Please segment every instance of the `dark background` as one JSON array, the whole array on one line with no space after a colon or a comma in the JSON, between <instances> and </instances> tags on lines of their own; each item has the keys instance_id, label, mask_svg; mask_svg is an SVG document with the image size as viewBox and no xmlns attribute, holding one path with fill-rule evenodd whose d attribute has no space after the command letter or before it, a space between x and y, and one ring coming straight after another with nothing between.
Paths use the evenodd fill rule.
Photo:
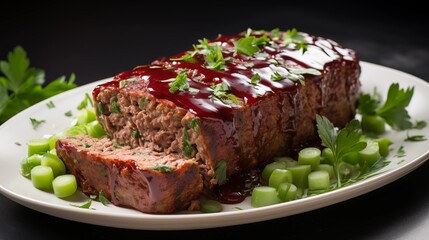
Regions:
<instances>
[{"instance_id":1,"label":"dark background","mask_svg":"<svg viewBox=\"0 0 429 240\"><path fill-rule=\"evenodd\" d=\"M31 61L31 65L45 70L47 80L52 80L62 75L76 74L78 86L108 77L141 64L146 64L159 57L171 55L189 49L198 39L215 37L219 34L235 34L249 28L270 30L277 27L284 30L294 27L301 31L333 39L343 45L356 50L360 59L366 61L398 69L429 81L429 25L425 13L419 13L426 8L408 0L400 6L369 4L345 1L339 4L331 2L311 3L289 2L280 4L273 1L230 3L223 1L178 2L170 3L162 1L150 2L144 1L90 2L65 2L42 6L40 2L27 4L14 2L11 7L1 6L0 11L0 59L4 59L15 46L20 45L26 50ZM227 237L235 238L250 234L274 235L290 239L302 239L318 237L330 237L350 239L424 239L425 234L429 234L429 199L428 182L429 164L427 163L408 175L386 186L357 198L317 210L288 217L262 222L236 226L188 231L144 231L110 228L74 222L46 215L24 207L0 195L0 239L13 239L90 238L101 239L136 238L176 238L217 239Z\"/></svg>"}]
</instances>

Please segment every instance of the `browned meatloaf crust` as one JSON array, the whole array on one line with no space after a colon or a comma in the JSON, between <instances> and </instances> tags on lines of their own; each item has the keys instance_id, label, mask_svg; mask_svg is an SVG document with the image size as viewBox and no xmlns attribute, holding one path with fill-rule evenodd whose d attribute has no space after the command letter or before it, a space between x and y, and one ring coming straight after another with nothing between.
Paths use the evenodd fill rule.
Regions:
<instances>
[{"instance_id":1,"label":"browned meatloaf crust","mask_svg":"<svg viewBox=\"0 0 429 240\"><path fill-rule=\"evenodd\" d=\"M270 32L253 32L249 35L221 36L212 40L200 40L193 50L186 51L168 58L161 58L148 65L139 66L132 70L118 74L112 81L97 86L93 92L98 119L111 139L124 146L141 147L182 159L195 159L200 169L199 178L203 179L204 189L208 191L218 184L223 184L232 174L252 169L270 161L275 156L285 154L288 149L300 146L316 138L315 115L319 114L327 117L337 126L341 127L354 117L356 101L360 92L360 67L358 59L354 51L343 47L331 40L302 33L298 34L301 38L297 38L288 42L282 37L276 37ZM250 54L236 50L239 40L248 37L258 40L265 36L270 40L258 46L257 51ZM177 91L172 90L172 85L185 76L185 85L181 85ZM90 176L82 176L82 180Z\"/></svg>"}]
</instances>

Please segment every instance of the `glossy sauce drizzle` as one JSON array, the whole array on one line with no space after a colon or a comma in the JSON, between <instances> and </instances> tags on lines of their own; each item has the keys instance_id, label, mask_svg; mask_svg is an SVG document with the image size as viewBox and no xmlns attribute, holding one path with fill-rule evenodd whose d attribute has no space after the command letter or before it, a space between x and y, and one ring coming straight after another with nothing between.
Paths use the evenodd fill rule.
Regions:
<instances>
[{"instance_id":1,"label":"glossy sauce drizzle","mask_svg":"<svg viewBox=\"0 0 429 240\"><path fill-rule=\"evenodd\" d=\"M138 79L126 85L127 90L135 89L141 91L146 90L156 98L170 100L180 107L187 109L200 118L213 118L231 122L233 118L233 109L245 105L250 106L254 105L265 96L282 92L294 92L301 83L287 79L274 82L270 77L276 72L283 74L291 69L302 68L313 68L319 70L323 74L326 64L337 60L353 61L353 52L341 47L331 40L312 36L303 33L308 44L307 51L297 50L293 44L285 45L282 40L272 40L251 56L236 53L234 43L244 35L226 36L220 36L216 39L209 41L210 44L219 44L222 48L223 57L226 59L225 70L216 70L210 69L205 65L204 56L200 54L195 55L196 62L189 62L182 60L174 60L192 51L186 51L168 58L162 58L148 65L138 66L134 70L120 73L112 81L99 86L93 92L95 98L101 88L117 88L120 81L132 78ZM240 99L241 106L226 104L212 96L213 92L210 86L223 82L227 83L232 88L230 92ZM197 89L197 93L186 91L178 91L173 94L169 92L169 83L186 68L190 87ZM250 79L257 73L260 77L260 81L256 84L251 84ZM319 76L305 75L306 79L311 78L322 78Z\"/></svg>"}]
</instances>

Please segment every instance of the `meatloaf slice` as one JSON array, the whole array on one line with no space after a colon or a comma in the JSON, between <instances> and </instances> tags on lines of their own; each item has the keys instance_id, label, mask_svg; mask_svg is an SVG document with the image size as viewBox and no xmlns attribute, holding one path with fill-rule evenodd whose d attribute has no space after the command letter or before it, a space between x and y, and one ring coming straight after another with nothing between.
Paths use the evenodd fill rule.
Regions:
<instances>
[{"instance_id":1,"label":"meatloaf slice","mask_svg":"<svg viewBox=\"0 0 429 240\"><path fill-rule=\"evenodd\" d=\"M171 57L158 59L152 63L119 74L111 81L96 87L93 92L93 97L98 110L97 117L109 136L122 145L141 146L157 151L178 154L186 158L195 158L201 167L207 189L216 184L223 184L227 178L238 171L251 169L269 161L275 156L285 154L288 149L304 145L317 137L315 122L316 114L324 115L340 128L354 117L356 102L360 92L360 64L355 52L329 39L291 31L285 32L250 31L232 36L221 36L212 40L203 39L191 50L180 53Z\"/></svg>"},{"instance_id":2,"label":"meatloaf slice","mask_svg":"<svg viewBox=\"0 0 429 240\"><path fill-rule=\"evenodd\" d=\"M56 144L57 154L65 163L70 172L75 175L83 192L88 195L98 195L101 190L113 204L133 208L148 213L170 213L182 210L198 207L197 200L201 194L203 185L199 167L193 158L184 159L178 154L167 154L163 152L157 152L144 147L131 148L127 146L120 146L107 138L97 139L86 136L73 136L58 140Z\"/></svg>"}]
</instances>

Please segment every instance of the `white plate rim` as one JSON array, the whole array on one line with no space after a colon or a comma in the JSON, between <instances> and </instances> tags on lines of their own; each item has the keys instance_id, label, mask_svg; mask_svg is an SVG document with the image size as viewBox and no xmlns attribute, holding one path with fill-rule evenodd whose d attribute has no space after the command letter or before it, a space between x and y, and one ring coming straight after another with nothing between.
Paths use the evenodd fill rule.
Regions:
<instances>
[{"instance_id":1,"label":"white plate rim","mask_svg":"<svg viewBox=\"0 0 429 240\"><path fill-rule=\"evenodd\" d=\"M132 229L151 230L176 230L199 229L230 226L262 221L290 216L324 207L350 199L374 190L394 181L414 170L426 161L429 157L429 149L425 148L419 155L399 166L364 181L330 192L316 196L285 203L259 208L254 208L242 210L230 210L217 213L203 214L199 213L173 214L166 215L146 214L126 209L123 214L119 207L111 206L105 208L117 208L119 212L104 211L99 205L95 211L68 206L66 200L64 204L46 202L16 192L6 183L0 179L0 192L10 199L22 205L43 213L70 220L103 226ZM19 119L30 116L38 112L49 101L57 102L91 90L94 86L112 78L106 78L68 91L41 102L21 112L0 126L0 147L2 140L1 133L6 131ZM366 73L382 72L381 73L402 78L407 82L418 86L414 91L429 94L429 84L423 80L407 73L391 68L367 62L360 61L363 71L363 79ZM4 156L0 152L0 175L3 167ZM51 198L57 198L53 194ZM28 181L25 177L19 176Z\"/></svg>"}]
</instances>

